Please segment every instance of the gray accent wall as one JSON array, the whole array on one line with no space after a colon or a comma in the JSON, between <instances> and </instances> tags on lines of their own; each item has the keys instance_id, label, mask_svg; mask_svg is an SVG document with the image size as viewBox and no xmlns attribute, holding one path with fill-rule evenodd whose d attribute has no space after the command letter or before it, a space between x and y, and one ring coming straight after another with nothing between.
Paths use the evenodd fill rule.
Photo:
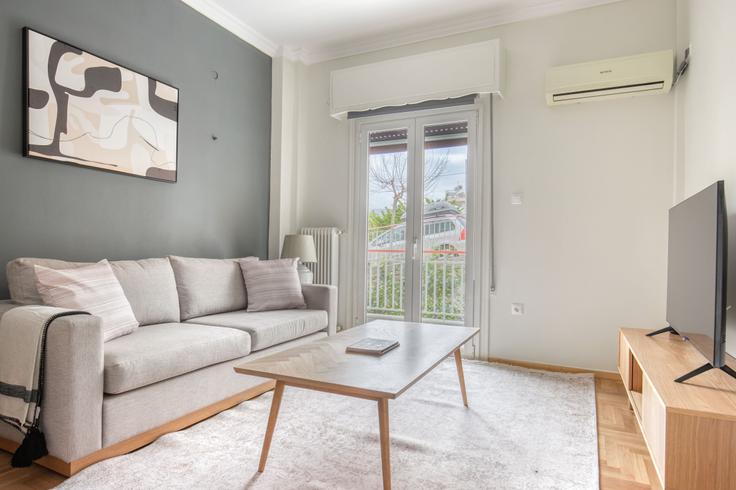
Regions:
<instances>
[{"instance_id":1,"label":"gray accent wall","mask_svg":"<svg viewBox=\"0 0 736 490\"><path fill-rule=\"evenodd\" d=\"M131 259L171 254L206 257L263 256L267 255L270 141L271 59L178 0L2 0L0 12L0 267L15 257L30 256L86 261L103 259ZM22 157L22 56L21 27L27 26L179 88L179 112L178 183L172 184ZM0 275L0 299L9 296L4 271Z\"/></svg>"}]
</instances>

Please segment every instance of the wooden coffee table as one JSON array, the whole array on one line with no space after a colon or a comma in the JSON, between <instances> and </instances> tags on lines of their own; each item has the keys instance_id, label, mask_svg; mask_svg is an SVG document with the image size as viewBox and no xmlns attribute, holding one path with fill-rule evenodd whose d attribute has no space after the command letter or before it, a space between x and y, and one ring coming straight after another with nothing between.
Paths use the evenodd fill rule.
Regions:
<instances>
[{"instance_id":1,"label":"wooden coffee table","mask_svg":"<svg viewBox=\"0 0 736 490\"><path fill-rule=\"evenodd\" d=\"M378 412L383 482L384 489L391 489L389 422L388 399L395 399L450 355L454 355L463 403L468 406L460 351L460 347L480 331L476 328L389 321L375 321L338 334L239 365L234 370L239 373L273 379L276 383L258 470L264 471L285 385L377 401ZM366 337L393 339L399 340L399 347L379 357L345 352L346 346Z\"/></svg>"}]
</instances>

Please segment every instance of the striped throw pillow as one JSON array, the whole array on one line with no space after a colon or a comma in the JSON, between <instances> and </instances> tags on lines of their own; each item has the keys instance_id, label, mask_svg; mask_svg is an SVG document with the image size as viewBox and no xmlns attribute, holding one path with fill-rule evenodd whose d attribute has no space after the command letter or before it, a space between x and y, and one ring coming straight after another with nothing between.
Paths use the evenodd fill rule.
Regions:
<instances>
[{"instance_id":1,"label":"striped throw pillow","mask_svg":"<svg viewBox=\"0 0 736 490\"><path fill-rule=\"evenodd\" d=\"M256 261L240 261L246 286L248 303L247 311L263 311L287 309L302 308L306 307L297 270L298 259L283 259Z\"/></svg>"},{"instance_id":2,"label":"striped throw pillow","mask_svg":"<svg viewBox=\"0 0 736 490\"><path fill-rule=\"evenodd\" d=\"M34 266L37 288L45 305L86 311L102 319L103 337L104 342L133 332L139 325L120 284L106 259L95 264L72 269L57 270L37 265Z\"/></svg>"}]
</instances>

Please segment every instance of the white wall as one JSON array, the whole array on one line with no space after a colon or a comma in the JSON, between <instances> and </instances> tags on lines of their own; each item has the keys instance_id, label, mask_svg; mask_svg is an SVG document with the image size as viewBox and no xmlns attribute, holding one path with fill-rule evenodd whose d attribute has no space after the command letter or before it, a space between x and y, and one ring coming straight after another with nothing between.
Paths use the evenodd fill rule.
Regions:
<instances>
[{"instance_id":1,"label":"white wall","mask_svg":"<svg viewBox=\"0 0 736 490\"><path fill-rule=\"evenodd\" d=\"M518 23L304 67L300 76L298 194L296 221L299 226L336 225L346 229L349 221L349 126L328 116L329 72L334 69L500 37L507 51L507 90L503 99L493 99L497 293L491 298L490 356L608 370L615 370L617 329L621 326L659 327L664 324L666 268L666 211L672 203L674 134L674 95L664 95L551 108L544 102L544 75L550 66L671 48L675 45L675 3L670 0L631 0L543 19ZM525 302L525 316L510 316L510 302ZM525 201L522 207L510 206L510 194L523 191ZM340 306L341 323L346 323L344 294ZM348 230L344 241L349 242L352 230Z\"/></svg>"},{"instance_id":2,"label":"white wall","mask_svg":"<svg viewBox=\"0 0 736 490\"><path fill-rule=\"evenodd\" d=\"M296 212L298 202L298 152L299 98L300 91L299 72L301 65L282 57L274 57L272 63L272 96L270 182L269 205L269 239L268 250L269 258L279 258L284 235L297 231Z\"/></svg>"},{"instance_id":3,"label":"white wall","mask_svg":"<svg viewBox=\"0 0 736 490\"><path fill-rule=\"evenodd\" d=\"M677 107L676 200L680 201L720 179L725 179L729 217L729 239L731 246L729 252L729 304L736 305L736 92L736 65L733 60L736 43L736 30L733 25L736 20L736 3L732 0L677 0L677 41L680 54L688 45L692 46L690 69L681 80L676 92ZM732 309L728 315L727 349L732 355L736 353L736 311Z\"/></svg>"}]
</instances>

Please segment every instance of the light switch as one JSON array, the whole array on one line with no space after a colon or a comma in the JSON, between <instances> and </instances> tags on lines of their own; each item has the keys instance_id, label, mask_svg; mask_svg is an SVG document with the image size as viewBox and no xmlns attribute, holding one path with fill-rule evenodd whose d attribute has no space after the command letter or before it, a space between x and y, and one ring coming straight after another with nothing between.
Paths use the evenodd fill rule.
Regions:
<instances>
[{"instance_id":1,"label":"light switch","mask_svg":"<svg viewBox=\"0 0 736 490\"><path fill-rule=\"evenodd\" d=\"M511 204L517 206L518 206L522 205L523 201L523 194L520 192L516 192L511 194Z\"/></svg>"}]
</instances>

